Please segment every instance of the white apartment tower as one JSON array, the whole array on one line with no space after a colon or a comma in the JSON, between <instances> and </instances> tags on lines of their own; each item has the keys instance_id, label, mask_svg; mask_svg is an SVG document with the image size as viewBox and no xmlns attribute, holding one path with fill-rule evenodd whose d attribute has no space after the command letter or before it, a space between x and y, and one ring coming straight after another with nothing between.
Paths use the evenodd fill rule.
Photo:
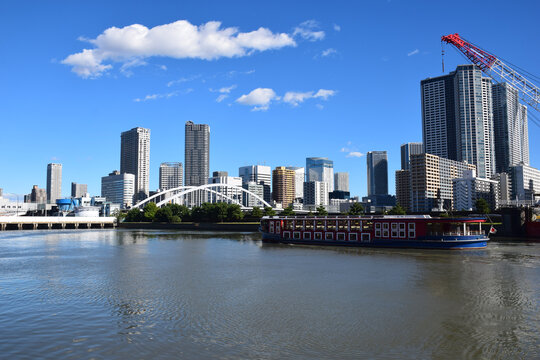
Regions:
<instances>
[{"instance_id":1,"label":"white apartment tower","mask_svg":"<svg viewBox=\"0 0 540 360\"><path fill-rule=\"evenodd\" d=\"M149 194L149 178L150 156L150 129L146 129L141 127L137 127L121 133L121 155L120 174L126 173L135 175L135 190L134 201L137 202L146 198Z\"/></svg>"},{"instance_id":2,"label":"white apartment tower","mask_svg":"<svg viewBox=\"0 0 540 360\"><path fill-rule=\"evenodd\" d=\"M304 195L303 188L303 184L305 180L305 168L301 167L297 167L289 166L285 168L291 170L295 171L295 199L302 199Z\"/></svg>"},{"instance_id":3,"label":"white apartment tower","mask_svg":"<svg viewBox=\"0 0 540 360\"><path fill-rule=\"evenodd\" d=\"M186 186L198 186L207 184L207 181L209 177L209 156L210 134L210 127L206 124L196 124L189 120L185 125L185 177L184 181Z\"/></svg>"},{"instance_id":4,"label":"white apartment tower","mask_svg":"<svg viewBox=\"0 0 540 360\"><path fill-rule=\"evenodd\" d=\"M349 173L347 172L338 172L334 173L334 190L349 192Z\"/></svg>"},{"instance_id":5,"label":"white apartment tower","mask_svg":"<svg viewBox=\"0 0 540 360\"><path fill-rule=\"evenodd\" d=\"M178 162L165 162L161 163L159 171L159 190L167 190L177 188L183 185L183 168L182 163Z\"/></svg>"}]
</instances>

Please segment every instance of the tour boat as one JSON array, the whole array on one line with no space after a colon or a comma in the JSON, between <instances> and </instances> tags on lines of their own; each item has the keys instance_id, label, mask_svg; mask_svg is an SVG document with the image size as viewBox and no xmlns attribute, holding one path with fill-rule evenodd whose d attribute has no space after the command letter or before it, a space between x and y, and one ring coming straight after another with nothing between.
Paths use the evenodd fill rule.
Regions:
<instances>
[{"instance_id":1,"label":"tour boat","mask_svg":"<svg viewBox=\"0 0 540 360\"><path fill-rule=\"evenodd\" d=\"M435 218L428 215L407 215L385 216L321 216L317 217L297 216L266 216L261 219L261 225L259 229L262 234L262 240L266 243L275 243L313 245L407 248L444 249L478 249L485 248L489 239L486 232L493 233L494 229L481 228L486 218Z\"/></svg>"}]
</instances>

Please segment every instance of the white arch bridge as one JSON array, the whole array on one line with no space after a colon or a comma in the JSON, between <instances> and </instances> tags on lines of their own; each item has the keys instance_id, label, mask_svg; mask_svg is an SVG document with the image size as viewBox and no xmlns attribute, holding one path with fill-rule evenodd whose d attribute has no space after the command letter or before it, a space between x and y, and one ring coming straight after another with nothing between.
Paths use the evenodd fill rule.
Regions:
<instances>
[{"instance_id":1,"label":"white arch bridge","mask_svg":"<svg viewBox=\"0 0 540 360\"><path fill-rule=\"evenodd\" d=\"M159 208L170 203L185 205L189 207L199 206L203 203L211 203L224 202L239 205L243 210L247 210L251 209L255 206L262 207L273 207L258 195L244 188L228 184L206 184L199 186L182 186L175 188L162 191L147 198L132 206L132 208L137 208L142 209L148 202L154 202Z\"/></svg>"}]
</instances>

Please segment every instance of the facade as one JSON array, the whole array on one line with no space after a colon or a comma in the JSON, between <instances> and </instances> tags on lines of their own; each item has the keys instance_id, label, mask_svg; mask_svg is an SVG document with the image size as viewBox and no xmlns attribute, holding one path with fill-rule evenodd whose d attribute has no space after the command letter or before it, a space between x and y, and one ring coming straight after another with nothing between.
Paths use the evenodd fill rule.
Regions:
<instances>
[{"instance_id":1,"label":"facade","mask_svg":"<svg viewBox=\"0 0 540 360\"><path fill-rule=\"evenodd\" d=\"M61 193L62 177L62 164L51 163L47 165L47 183L46 187L47 195L47 202L54 204L56 200L62 197Z\"/></svg>"},{"instance_id":2,"label":"facade","mask_svg":"<svg viewBox=\"0 0 540 360\"><path fill-rule=\"evenodd\" d=\"M121 153L120 174L133 174L135 177L135 189L134 202L140 201L149 196L149 178L150 156L150 130L141 127L137 127L121 133Z\"/></svg>"},{"instance_id":3,"label":"facade","mask_svg":"<svg viewBox=\"0 0 540 360\"><path fill-rule=\"evenodd\" d=\"M333 161L327 158L323 157L312 157L310 158L306 158L306 182L315 181L323 181L329 184L328 188L330 192L334 190L334 182Z\"/></svg>"},{"instance_id":4,"label":"facade","mask_svg":"<svg viewBox=\"0 0 540 360\"><path fill-rule=\"evenodd\" d=\"M276 167L272 173L272 179L273 189L272 194L273 200L277 202L282 204L283 208L287 207L294 202L295 194L295 171L288 169L285 167Z\"/></svg>"},{"instance_id":5,"label":"facade","mask_svg":"<svg viewBox=\"0 0 540 360\"><path fill-rule=\"evenodd\" d=\"M516 166L510 167L510 174L512 186L512 200L535 200L534 198L535 194L540 196L540 170L534 168L528 165L522 164Z\"/></svg>"},{"instance_id":6,"label":"facade","mask_svg":"<svg viewBox=\"0 0 540 360\"><path fill-rule=\"evenodd\" d=\"M414 143L408 143L402 144L400 148L401 154L401 169L404 170L409 170L410 166L410 156L414 154L420 154L424 152L423 149L423 143L419 143L418 142Z\"/></svg>"},{"instance_id":7,"label":"facade","mask_svg":"<svg viewBox=\"0 0 540 360\"><path fill-rule=\"evenodd\" d=\"M27 202L34 203L44 204L47 203L47 193L46 189L44 189L38 188L38 185L33 185L32 191L31 192L27 198Z\"/></svg>"},{"instance_id":8,"label":"facade","mask_svg":"<svg viewBox=\"0 0 540 360\"><path fill-rule=\"evenodd\" d=\"M402 170L404 169L395 171L396 200L396 204L400 206L407 211L410 211L410 189L411 191L410 184L410 170Z\"/></svg>"},{"instance_id":9,"label":"facade","mask_svg":"<svg viewBox=\"0 0 540 360\"><path fill-rule=\"evenodd\" d=\"M296 167L288 166L287 169L295 171L295 201L299 201L304 198L303 197L303 184L305 180L305 168L301 167Z\"/></svg>"},{"instance_id":10,"label":"facade","mask_svg":"<svg viewBox=\"0 0 540 360\"><path fill-rule=\"evenodd\" d=\"M474 65L459 65L454 72L440 77L421 80L422 114L424 152L456 161L466 161L477 166L478 175L483 178L491 177L495 171L495 160L492 97L492 84L491 79L483 76L481 71Z\"/></svg>"},{"instance_id":11,"label":"facade","mask_svg":"<svg viewBox=\"0 0 540 360\"><path fill-rule=\"evenodd\" d=\"M116 170L101 178L101 196L107 199L106 201L116 204L120 204L122 209L128 208L133 205L134 197L136 186L136 179L135 175L128 173L121 173Z\"/></svg>"},{"instance_id":12,"label":"facade","mask_svg":"<svg viewBox=\"0 0 540 360\"><path fill-rule=\"evenodd\" d=\"M529 147L528 138L527 107L519 103L519 98L518 91L506 83L493 85L493 110L496 169L498 173L508 171L508 167L519 165L520 163L529 164Z\"/></svg>"},{"instance_id":13,"label":"facade","mask_svg":"<svg viewBox=\"0 0 540 360\"><path fill-rule=\"evenodd\" d=\"M350 198L350 193L349 191L335 190L333 192L329 192L329 199L332 200L349 200Z\"/></svg>"},{"instance_id":14,"label":"facade","mask_svg":"<svg viewBox=\"0 0 540 360\"><path fill-rule=\"evenodd\" d=\"M243 188L251 192L264 199L264 186L260 185L253 181L251 181L247 183L242 185ZM247 194L243 193L243 204L248 207L261 206L261 202L257 199Z\"/></svg>"},{"instance_id":15,"label":"facade","mask_svg":"<svg viewBox=\"0 0 540 360\"><path fill-rule=\"evenodd\" d=\"M484 179L476 177L475 170L463 170L463 177L453 179L453 205L454 209L459 211L464 210L471 211L476 209L476 201L481 198L486 200L491 210L496 210L499 206L499 200L500 196L499 191L499 184L496 180Z\"/></svg>"},{"instance_id":16,"label":"facade","mask_svg":"<svg viewBox=\"0 0 540 360\"><path fill-rule=\"evenodd\" d=\"M159 173L159 189L163 190L167 190L177 188L183 185L183 167L181 162L165 162L160 164Z\"/></svg>"},{"instance_id":17,"label":"facade","mask_svg":"<svg viewBox=\"0 0 540 360\"><path fill-rule=\"evenodd\" d=\"M325 206L329 206L329 198L328 183L321 181L311 181L303 183L304 191L304 205L307 206L311 205L316 207L321 205Z\"/></svg>"},{"instance_id":18,"label":"facade","mask_svg":"<svg viewBox=\"0 0 540 360\"><path fill-rule=\"evenodd\" d=\"M349 173L347 172L338 172L334 173L334 190L349 192Z\"/></svg>"},{"instance_id":19,"label":"facade","mask_svg":"<svg viewBox=\"0 0 540 360\"><path fill-rule=\"evenodd\" d=\"M447 210L453 209L453 179L463 177L464 170L476 170L475 166L466 162L460 162L443 158L432 154L418 154L411 156L410 181L410 211L415 212L429 212L434 209Z\"/></svg>"},{"instance_id":20,"label":"facade","mask_svg":"<svg viewBox=\"0 0 540 360\"><path fill-rule=\"evenodd\" d=\"M225 171L213 171L213 176L208 179L208 184L223 184L232 185L241 188L242 186L242 177L232 177L227 175L229 174ZM242 204L242 191L224 186L216 189L212 189ZM226 199L220 197L216 194L211 193L208 196L213 198L218 201L226 201Z\"/></svg>"},{"instance_id":21,"label":"facade","mask_svg":"<svg viewBox=\"0 0 540 360\"><path fill-rule=\"evenodd\" d=\"M388 194L388 170L387 151L369 151L366 156L367 164L367 176L368 196L373 195L384 195Z\"/></svg>"},{"instance_id":22,"label":"facade","mask_svg":"<svg viewBox=\"0 0 540 360\"><path fill-rule=\"evenodd\" d=\"M72 182L71 185L71 197L76 198L82 197L86 195L88 193L87 184L80 184Z\"/></svg>"},{"instance_id":23,"label":"facade","mask_svg":"<svg viewBox=\"0 0 540 360\"><path fill-rule=\"evenodd\" d=\"M497 173L490 179L497 181L499 185L499 200L502 201L506 202L510 200L511 200L512 190L511 180L509 174L505 172L501 172L503 173Z\"/></svg>"},{"instance_id":24,"label":"facade","mask_svg":"<svg viewBox=\"0 0 540 360\"><path fill-rule=\"evenodd\" d=\"M269 203L272 199L271 183L272 177L272 172L270 166L260 165L251 165L249 166L244 166L239 168L239 175L242 179L243 184L246 184L250 182L254 182L258 184L263 186L264 191L264 195L263 199Z\"/></svg>"},{"instance_id":25,"label":"facade","mask_svg":"<svg viewBox=\"0 0 540 360\"><path fill-rule=\"evenodd\" d=\"M209 157L210 135L210 127L206 124L195 124L191 121L187 121L185 125L185 186L198 186L206 184L209 177Z\"/></svg>"}]
</instances>

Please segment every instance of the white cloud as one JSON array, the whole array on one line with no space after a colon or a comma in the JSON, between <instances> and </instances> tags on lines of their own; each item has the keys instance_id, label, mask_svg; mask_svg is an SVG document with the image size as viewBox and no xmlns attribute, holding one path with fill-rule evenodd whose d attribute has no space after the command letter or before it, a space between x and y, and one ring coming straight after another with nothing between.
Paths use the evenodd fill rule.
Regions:
<instances>
[{"instance_id":1,"label":"white cloud","mask_svg":"<svg viewBox=\"0 0 540 360\"><path fill-rule=\"evenodd\" d=\"M137 98L133 100L136 102L142 102L164 98L166 98L167 99L178 95L177 91L174 92L162 94L151 94L147 95L143 98ZM188 93L194 91L191 89L186 89L184 93Z\"/></svg>"},{"instance_id":2,"label":"white cloud","mask_svg":"<svg viewBox=\"0 0 540 360\"><path fill-rule=\"evenodd\" d=\"M320 104L316 104L316 107L320 110L321 110L325 107L324 106Z\"/></svg>"},{"instance_id":3,"label":"white cloud","mask_svg":"<svg viewBox=\"0 0 540 360\"><path fill-rule=\"evenodd\" d=\"M219 89L215 90L216 89L208 89L212 92L218 92L224 94L228 94L234 89L238 86L236 85L235 84L228 87L223 87Z\"/></svg>"},{"instance_id":4,"label":"white cloud","mask_svg":"<svg viewBox=\"0 0 540 360\"><path fill-rule=\"evenodd\" d=\"M324 57L330 56L337 53L337 51L336 50L332 48L328 48L328 49L322 51L322 52L321 56Z\"/></svg>"},{"instance_id":5,"label":"white cloud","mask_svg":"<svg viewBox=\"0 0 540 360\"><path fill-rule=\"evenodd\" d=\"M69 55L61 63L72 66L72 71L84 78L96 78L113 67L106 62L119 62L124 64L137 59L141 60L154 56L169 57L178 59L189 58L212 60L224 57L231 58L251 55L254 51L263 51L296 45L295 41L287 33L273 33L268 29L261 27L254 31L242 33L235 27L221 28L221 22L213 21L197 26L185 20L180 20L172 23L156 26L150 29L143 25L135 24L121 28L113 27L107 29L95 39L82 39L94 45L94 49L85 49L81 52ZM315 34L310 36L317 38L321 36Z\"/></svg>"},{"instance_id":6,"label":"white cloud","mask_svg":"<svg viewBox=\"0 0 540 360\"><path fill-rule=\"evenodd\" d=\"M185 82L190 82L202 76L200 75L194 75L187 77L183 77L179 79L170 81L167 83L167 87L170 87L176 84L184 83Z\"/></svg>"},{"instance_id":7,"label":"white cloud","mask_svg":"<svg viewBox=\"0 0 540 360\"><path fill-rule=\"evenodd\" d=\"M288 92L283 96L283 101L288 103L294 106L296 106L301 103L308 99L315 98L321 98L325 100L330 96L334 96L335 92L334 90L319 89L315 94L313 91L305 92Z\"/></svg>"},{"instance_id":8,"label":"white cloud","mask_svg":"<svg viewBox=\"0 0 540 360\"><path fill-rule=\"evenodd\" d=\"M412 56L418 54L420 52L419 49L416 49L412 51L408 53L407 52L407 56Z\"/></svg>"},{"instance_id":9,"label":"white cloud","mask_svg":"<svg viewBox=\"0 0 540 360\"><path fill-rule=\"evenodd\" d=\"M167 66L165 65L161 65L158 67L162 70L166 71L167 70Z\"/></svg>"},{"instance_id":10,"label":"white cloud","mask_svg":"<svg viewBox=\"0 0 540 360\"><path fill-rule=\"evenodd\" d=\"M250 106L254 106L253 111L263 110L267 110L272 100L278 100L279 98L276 94L273 89L267 88L259 88L252 90L248 95L243 95L236 100L239 104Z\"/></svg>"},{"instance_id":11,"label":"white cloud","mask_svg":"<svg viewBox=\"0 0 540 360\"><path fill-rule=\"evenodd\" d=\"M314 20L307 20L299 25L294 29L293 36L299 36L307 40L312 41L316 41L324 39L325 35L325 32L321 30L317 30L319 27L318 23Z\"/></svg>"},{"instance_id":12,"label":"white cloud","mask_svg":"<svg viewBox=\"0 0 540 360\"><path fill-rule=\"evenodd\" d=\"M224 94L219 95L216 99L216 102L219 102L217 103L221 102L229 96L230 95Z\"/></svg>"},{"instance_id":13,"label":"white cloud","mask_svg":"<svg viewBox=\"0 0 540 360\"><path fill-rule=\"evenodd\" d=\"M364 154L360 152L354 151L350 152L345 156L349 158L354 157L359 157L357 158L364 156Z\"/></svg>"},{"instance_id":14,"label":"white cloud","mask_svg":"<svg viewBox=\"0 0 540 360\"><path fill-rule=\"evenodd\" d=\"M341 32L341 27L339 25L335 24L334 23L333 28L334 30L339 32L340 30Z\"/></svg>"}]
</instances>

